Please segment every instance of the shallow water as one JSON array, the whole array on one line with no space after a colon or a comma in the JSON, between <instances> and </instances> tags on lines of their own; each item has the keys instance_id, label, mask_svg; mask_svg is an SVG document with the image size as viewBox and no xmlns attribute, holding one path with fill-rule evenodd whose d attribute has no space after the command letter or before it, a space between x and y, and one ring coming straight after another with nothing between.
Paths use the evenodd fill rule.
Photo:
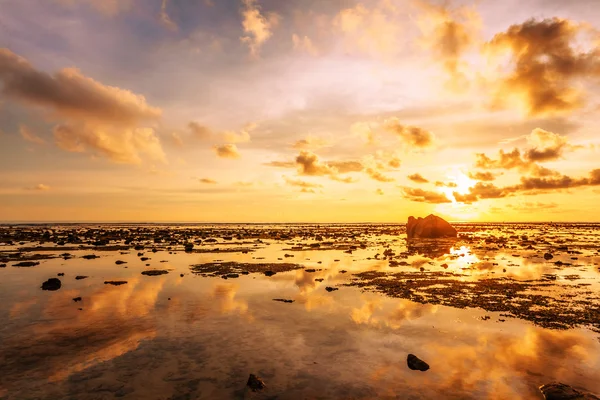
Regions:
<instances>
[{"instance_id":1,"label":"shallow water","mask_svg":"<svg viewBox=\"0 0 600 400\"><path fill-rule=\"evenodd\" d=\"M458 242L406 242L403 225L353 225L69 226L0 227L0 258L6 267L0 269L0 399L102 399L116 397L162 399L214 399L219 398L386 399L540 399L538 386L556 381L600 393L600 225L493 225L461 224ZM217 262L239 262L241 271L250 268L243 263L293 263L303 267L267 276L259 271L224 280L222 271L207 273L193 266ZM410 352L427 362L431 368L425 372L409 370L405 359ZM244 386L251 372L267 383L263 392L252 392ZM61 289L43 292L40 285L60 272ZM31 267L12 267L23 258L35 260L41 264ZM108 246L120 245L124 248L93 247L98 238L109 238ZM166 275L144 276L142 270L167 269ZM183 242L198 240L192 252L183 252ZM120 279L128 283L115 287L103 282ZM72 257L41 259L67 253ZM69 233L71 241L59 244ZM295 300L286 304L272 299ZM81 258L92 253L100 258Z\"/></svg>"}]
</instances>

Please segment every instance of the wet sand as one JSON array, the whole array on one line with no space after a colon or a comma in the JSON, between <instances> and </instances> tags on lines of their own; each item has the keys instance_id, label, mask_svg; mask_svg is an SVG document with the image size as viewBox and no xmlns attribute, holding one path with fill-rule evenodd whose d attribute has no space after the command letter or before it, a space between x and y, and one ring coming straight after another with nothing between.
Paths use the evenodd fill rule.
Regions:
<instances>
[{"instance_id":1,"label":"wet sand","mask_svg":"<svg viewBox=\"0 0 600 400\"><path fill-rule=\"evenodd\" d=\"M449 399L542 399L538 386L554 381L600 393L600 224L459 224L457 241L406 241L403 225L239 225L175 226L152 225L26 226L0 228L0 330L0 399L100 399L113 398L192 399L238 398ZM427 371L410 370L405 359L413 353L431 366ZM245 384L252 373L267 384L262 391L252 392ZM41 290L42 283L54 277L61 281L58 290Z\"/></svg>"}]
</instances>

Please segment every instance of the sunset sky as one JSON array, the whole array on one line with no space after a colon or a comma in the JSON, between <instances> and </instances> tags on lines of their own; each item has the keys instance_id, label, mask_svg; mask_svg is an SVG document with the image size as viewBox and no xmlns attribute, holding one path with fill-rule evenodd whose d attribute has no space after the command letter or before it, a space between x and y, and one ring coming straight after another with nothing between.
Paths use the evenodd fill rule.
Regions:
<instances>
[{"instance_id":1,"label":"sunset sky","mask_svg":"<svg viewBox=\"0 0 600 400\"><path fill-rule=\"evenodd\" d=\"M401 0L0 0L0 221L347 222L405 222L408 215L423 216L434 213L454 221L600 221L600 8L598 0L487 0L471 1Z\"/></svg>"}]
</instances>

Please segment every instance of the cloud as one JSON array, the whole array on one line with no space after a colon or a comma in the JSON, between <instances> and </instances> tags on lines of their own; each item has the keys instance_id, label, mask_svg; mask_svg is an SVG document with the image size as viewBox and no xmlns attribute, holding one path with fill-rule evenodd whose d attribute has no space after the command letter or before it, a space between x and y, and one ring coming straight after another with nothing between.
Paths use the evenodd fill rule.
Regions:
<instances>
[{"instance_id":1,"label":"cloud","mask_svg":"<svg viewBox=\"0 0 600 400\"><path fill-rule=\"evenodd\" d=\"M433 146L434 142L434 135L430 132L422 128L413 126L402 125L397 117L393 117L386 120L383 125L384 129L389 132L395 134L406 144L412 147L421 148L427 148Z\"/></svg>"},{"instance_id":2,"label":"cloud","mask_svg":"<svg viewBox=\"0 0 600 400\"><path fill-rule=\"evenodd\" d=\"M429 203L434 204L449 203L453 202L447 198L445 194L437 192L429 191L424 190L419 188L414 188L404 187L403 189L404 197L411 201Z\"/></svg>"},{"instance_id":3,"label":"cloud","mask_svg":"<svg viewBox=\"0 0 600 400\"><path fill-rule=\"evenodd\" d=\"M474 180L483 181L492 181L496 179L496 175L491 172L483 172L477 171L475 172L469 172L468 175L469 178Z\"/></svg>"},{"instance_id":4,"label":"cloud","mask_svg":"<svg viewBox=\"0 0 600 400\"><path fill-rule=\"evenodd\" d=\"M435 184L436 187L444 187L455 188L458 186L457 183L453 182L446 182L436 181Z\"/></svg>"},{"instance_id":5,"label":"cloud","mask_svg":"<svg viewBox=\"0 0 600 400\"><path fill-rule=\"evenodd\" d=\"M393 182L395 179L386 176L379 171L371 167L366 167L365 172L368 176L377 181L382 182Z\"/></svg>"},{"instance_id":6,"label":"cloud","mask_svg":"<svg viewBox=\"0 0 600 400\"><path fill-rule=\"evenodd\" d=\"M379 195L384 195L384 193L382 189L380 188L379 187L376 191L376 194Z\"/></svg>"},{"instance_id":7,"label":"cloud","mask_svg":"<svg viewBox=\"0 0 600 400\"><path fill-rule=\"evenodd\" d=\"M410 175L407 178L414 182L419 183L428 183L429 181L419 174L417 173Z\"/></svg>"},{"instance_id":8,"label":"cloud","mask_svg":"<svg viewBox=\"0 0 600 400\"><path fill-rule=\"evenodd\" d=\"M320 161L317 155L311 152L307 151L301 151L299 155L296 158L296 163L298 167L298 172L302 175L317 176L332 175L336 175L338 171L334 168L327 164Z\"/></svg>"},{"instance_id":9,"label":"cloud","mask_svg":"<svg viewBox=\"0 0 600 400\"><path fill-rule=\"evenodd\" d=\"M305 139L301 139L295 142L292 146L293 149L302 150L316 150L320 148L328 146L330 144L326 140L316 137L308 135Z\"/></svg>"},{"instance_id":10,"label":"cloud","mask_svg":"<svg viewBox=\"0 0 600 400\"><path fill-rule=\"evenodd\" d=\"M175 145L179 147L183 147L183 140L178 132L171 132L170 134L170 138L174 145Z\"/></svg>"},{"instance_id":11,"label":"cloud","mask_svg":"<svg viewBox=\"0 0 600 400\"><path fill-rule=\"evenodd\" d=\"M29 187L25 188L26 190L37 191L46 191L50 190L50 186L43 184L40 183L32 187Z\"/></svg>"},{"instance_id":12,"label":"cloud","mask_svg":"<svg viewBox=\"0 0 600 400\"><path fill-rule=\"evenodd\" d=\"M107 158L113 162L125 164L141 164L143 155L154 161L166 163L166 157L160 142L153 129L149 128L116 128L109 125L105 126L90 125L83 123L67 124L58 124L53 128L53 132L56 145L63 150L71 152L77 152L81 153L89 151Z\"/></svg>"},{"instance_id":13,"label":"cloud","mask_svg":"<svg viewBox=\"0 0 600 400\"><path fill-rule=\"evenodd\" d=\"M192 135L198 139L204 140L209 138L213 135L211 129L194 121L192 121L188 123L188 129L191 131Z\"/></svg>"},{"instance_id":14,"label":"cloud","mask_svg":"<svg viewBox=\"0 0 600 400\"><path fill-rule=\"evenodd\" d=\"M257 128L258 124L253 123L248 124L238 132L228 131L223 133L224 140L229 143L234 143L232 144L250 142L251 138L250 133Z\"/></svg>"},{"instance_id":15,"label":"cloud","mask_svg":"<svg viewBox=\"0 0 600 400\"><path fill-rule=\"evenodd\" d=\"M237 159L241 157L241 156L235 144L223 144L225 145L218 146L214 146L213 149L218 157L222 158Z\"/></svg>"},{"instance_id":16,"label":"cloud","mask_svg":"<svg viewBox=\"0 0 600 400\"><path fill-rule=\"evenodd\" d=\"M323 185L315 183L292 179L284 176L285 181L288 185L293 186L304 188L321 188L324 186Z\"/></svg>"},{"instance_id":17,"label":"cloud","mask_svg":"<svg viewBox=\"0 0 600 400\"><path fill-rule=\"evenodd\" d=\"M19 132L23 139L27 141L28 142L39 145L43 145L46 144L46 141L31 131L27 126L21 125L19 128Z\"/></svg>"},{"instance_id":18,"label":"cloud","mask_svg":"<svg viewBox=\"0 0 600 400\"><path fill-rule=\"evenodd\" d=\"M298 174L308 176L327 176L333 180L345 183L351 183L355 181L352 177L341 177L338 175L353 172L360 172L365 168L359 161L333 161L325 162L321 161L317 155L307 150L301 150L294 162L288 161L274 161L264 164L268 166L283 168L297 168Z\"/></svg>"},{"instance_id":19,"label":"cloud","mask_svg":"<svg viewBox=\"0 0 600 400\"><path fill-rule=\"evenodd\" d=\"M535 161L540 162L556 160L562 157L562 153L568 146L568 142L566 137L538 128L535 128L527 138L528 142L534 147L526 152L526 158L531 161Z\"/></svg>"},{"instance_id":20,"label":"cloud","mask_svg":"<svg viewBox=\"0 0 600 400\"><path fill-rule=\"evenodd\" d=\"M160 12L159 17L159 19L162 25L169 29L173 31L177 31L178 27L176 23L171 19L167 12L167 10L168 0L162 0Z\"/></svg>"},{"instance_id":21,"label":"cloud","mask_svg":"<svg viewBox=\"0 0 600 400\"><path fill-rule=\"evenodd\" d=\"M25 104L38 107L47 112L47 120L59 122L53 129L56 143L61 149L78 152L88 152L106 157L113 161L124 163L138 163L142 161L141 155L150 156L154 161L167 162L159 140L152 128L141 126L145 122L152 122L161 117L161 110L147 104L144 97L123 89L104 85L83 75L79 70L72 68L63 69L52 75L36 70L28 61L6 49L0 49L0 80L3 84L2 92L5 97L19 101Z\"/></svg>"},{"instance_id":22,"label":"cloud","mask_svg":"<svg viewBox=\"0 0 600 400\"><path fill-rule=\"evenodd\" d=\"M74 6L78 4L87 4L93 8L97 11L107 16L111 17L123 12L127 11L131 8L133 0L56 0L60 3L67 6Z\"/></svg>"},{"instance_id":23,"label":"cloud","mask_svg":"<svg viewBox=\"0 0 600 400\"><path fill-rule=\"evenodd\" d=\"M400 168L401 164L401 160L398 157L394 156L389 160L388 161L388 166L395 169Z\"/></svg>"},{"instance_id":24,"label":"cloud","mask_svg":"<svg viewBox=\"0 0 600 400\"><path fill-rule=\"evenodd\" d=\"M198 180L200 181L198 182L202 183L207 184L217 184L217 181L214 180L209 178L202 178Z\"/></svg>"},{"instance_id":25,"label":"cloud","mask_svg":"<svg viewBox=\"0 0 600 400\"><path fill-rule=\"evenodd\" d=\"M389 1L382 1L379 4L369 8L362 4L358 4L354 7L341 10L333 19L333 26L335 31L341 35L344 41L346 51L353 53L359 52L374 55L378 55L389 56L395 54L400 50L399 39L401 36L401 25L395 19L396 10Z\"/></svg>"},{"instance_id":26,"label":"cloud","mask_svg":"<svg viewBox=\"0 0 600 400\"><path fill-rule=\"evenodd\" d=\"M293 48L298 51L305 52L312 56L318 56L319 52L317 48L308 36L301 37L296 34L292 35Z\"/></svg>"},{"instance_id":27,"label":"cloud","mask_svg":"<svg viewBox=\"0 0 600 400\"><path fill-rule=\"evenodd\" d=\"M351 134L362 139L365 143L370 144L374 144L376 141L374 132L371 125L367 122L356 122L351 125L350 130Z\"/></svg>"},{"instance_id":28,"label":"cloud","mask_svg":"<svg viewBox=\"0 0 600 400\"><path fill-rule=\"evenodd\" d=\"M583 106L585 102L578 84L583 79L600 77L600 49L597 44L590 52L583 51L579 40L586 27L582 24L578 24L565 19L551 18L542 20L531 19L521 24L512 25L505 31L494 36L486 46L492 55L508 53L512 56L512 71L500 79L496 92L494 106L506 107L506 99L517 99L522 103L527 113L532 116L568 112Z\"/></svg>"},{"instance_id":29,"label":"cloud","mask_svg":"<svg viewBox=\"0 0 600 400\"><path fill-rule=\"evenodd\" d=\"M416 2L422 11L417 21L422 34L420 41L423 46L432 52L436 60L440 62L449 76L446 86L454 90L464 90L470 83L464 71L464 64L461 60L464 53L476 43L481 23L481 19L478 14L473 8L463 7L451 9L446 2L442 5L435 5L425 1Z\"/></svg>"},{"instance_id":30,"label":"cloud","mask_svg":"<svg viewBox=\"0 0 600 400\"><path fill-rule=\"evenodd\" d=\"M251 56L258 57L261 47L273 34L272 29L278 25L280 18L278 14L274 13L269 13L266 17L261 13L260 8L257 4L257 0L242 0L245 7L242 11L243 20L242 23L243 29L246 35L241 37L242 42L247 44L250 50Z\"/></svg>"}]
</instances>

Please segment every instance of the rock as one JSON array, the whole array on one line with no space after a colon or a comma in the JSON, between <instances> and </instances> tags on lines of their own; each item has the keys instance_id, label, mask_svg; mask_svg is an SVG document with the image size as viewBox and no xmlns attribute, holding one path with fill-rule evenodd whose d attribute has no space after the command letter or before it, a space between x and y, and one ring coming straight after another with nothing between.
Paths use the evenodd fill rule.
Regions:
<instances>
[{"instance_id":1,"label":"rock","mask_svg":"<svg viewBox=\"0 0 600 400\"><path fill-rule=\"evenodd\" d=\"M104 284L108 284L112 285L117 286L125 284L127 284L127 281L105 281Z\"/></svg>"},{"instance_id":2,"label":"rock","mask_svg":"<svg viewBox=\"0 0 600 400\"><path fill-rule=\"evenodd\" d=\"M80 280L88 278L88 276L76 276L75 278L76 280Z\"/></svg>"},{"instance_id":3,"label":"rock","mask_svg":"<svg viewBox=\"0 0 600 400\"><path fill-rule=\"evenodd\" d=\"M0 268L5 268L6 266L6 264L4 263L0 263Z\"/></svg>"},{"instance_id":4,"label":"rock","mask_svg":"<svg viewBox=\"0 0 600 400\"><path fill-rule=\"evenodd\" d=\"M51 278L44 282L43 281L42 287L41 285L42 290L55 291L60 289L61 287L61 281L57 278Z\"/></svg>"},{"instance_id":5,"label":"rock","mask_svg":"<svg viewBox=\"0 0 600 400\"><path fill-rule=\"evenodd\" d=\"M430 368L428 364L414 355L410 353L407 357L407 363L408 367L412 370L426 371Z\"/></svg>"},{"instance_id":6,"label":"rock","mask_svg":"<svg viewBox=\"0 0 600 400\"><path fill-rule=\"evenodd\" d=\"M270 271L266 271L265 270L264 275L268 277L272 276L276 274L276 272Z\"/></svg>"},{"instance_id":7,"label":"rock","mask_svg":"<svg viewBox=\"0 0 600 400\"><path fill-rule=\"evenodd\" d=\"M579 390L572 387L568 385L561 383L555 382L548 384L544 385L539 388L543 395L546 400L600 400L600 398L591 393L583 390Z\"/></svg>"},{"instance_id":8,"label":"rock","mask_svg":"<svg viewBox=\"0 0 600 400\"><path fill-rule=\"evenodd\" d=\"M127 263L126 261L118 260L114 263L117 265L121 265Z\"/></svg>"},{"instance_id":9,"label":"rock","mask_svg":"<svg viewBox=\"0 0 600 400\"><path fill-rule=\"evenodd\" d=\"M325 289L329 292L336 291L338 290L338 288L330 287L326 287Z\"/></svg>"},{"instance_id":10,"label":"rock","mask_svg":"<svg viewBox=\"0 0 600 400\"><path fill-rule=\"evenodd\" d=\"M549 253L545 253L544 255L544 259L547 260L549 260L553 259L553 255Z\"/></svg>"},{"instance_id":11,"label":"rock","mask_svg":"<svg viewBox=\"0 0 600 400\"><path fill-rule=\"evenodd\" d=\"M82 256L82 258L87 259L95 259L100 257L94 254L90 254L92 255L86 255Z\"/></svg>"},{"instance_id":12,"label":"rock","mask_svg":"<svg viewBox=\"0 0 600 400\"><path fill-rule=\"evenodd\" d=\"M180 273L180 277L184 277L184 276L183 272L181 275Z\"/></svg>"},{"instance_id":13,"label":"rock","mask_svg":"<svg viewBox=\"0 0 600 400\"><path fill-rule=\"evenodd\" d=\"M73 298L74 303L75 302L79 302L82 301L82 298L80 297L77 297Z\"/></svg>"},{"instance_id":14,"label":"rock","mask_svg":"<svg viewBox=\"0 0 600 400\"><path fill-rule=\"evenodd\" d=\"M36 266L40 264L39 262L29 261L23 261L15 264L13 264L13 267L31 267Z\"/></svg>"},{"instance_id":15,"label":"rock","mask_svg":"<svg viewBox=\"0 0 600 400\"><path fill-rule=\"evenodd\" d=\"M441 238L450 237L457 238L457 232L455 228L451 226L448 222L441 218L432 214L424 218L419 217L418 220L411 216L409 217L406 228L408 239L419 238Z\"/></svg>"},{"instance_id":16,"label":"rock","mask_svg":"<svg viewBox=\"0 0 600 400\"><path fill-rule=\"evenodd\" d=\"M151 258L145 257L141 257L140 259L142 262L145 261L149 260Z\"/></svg>"},{"instance_id":17,"label":"rock","mask_svg":"<svg viewBox=\"0 0 600 400\"><path fill-rule=\"evenodd\" d=\"M144 275L149 276L156 276L161 275L168 274L168 271L164 270L146 270L148 271L144 271L140 274Z\"/></svg>"},{"instance_id":18,"label":"rock","mask_svg":"<svg viewBox=\"0 0 600 400\"><path fill-rule=\"evenodd\" d=\"M275 298L277 299L273 299L273 301L275 301L287 303L293 303L294 301L295 300L287 299Z\"/></svg>"},{"instance_id":19,"label":"rock","mask_svg":"<svg viewBox=\"0 0 600 400\"><path fill-rule=\"evenodd\" d=\"M194 244L192 243L186 243L184 246L185 253L186 252L192 252L193 248L194 248Z\"/></svg>"},{"instance_id":20,"label":"rock","mask_svg":"<svg viewBox=\"0 0 600 400\"><path fill-rule=\"evenodd\" d=\"M57 276L63 276L66 274L62 273L58 273Z\"/></svg>"},{"instance_id":21,"label":"rock","mask_svg":"<svg viewBox=\"0 0 600 400\"><path fill-rule=\"evenodd\" d=\"M253 374L250 374L247 382L247 386L254 392L259 391L265 388L266 386L264 382L259 378Z\"/></svg>"}]
</instances>

